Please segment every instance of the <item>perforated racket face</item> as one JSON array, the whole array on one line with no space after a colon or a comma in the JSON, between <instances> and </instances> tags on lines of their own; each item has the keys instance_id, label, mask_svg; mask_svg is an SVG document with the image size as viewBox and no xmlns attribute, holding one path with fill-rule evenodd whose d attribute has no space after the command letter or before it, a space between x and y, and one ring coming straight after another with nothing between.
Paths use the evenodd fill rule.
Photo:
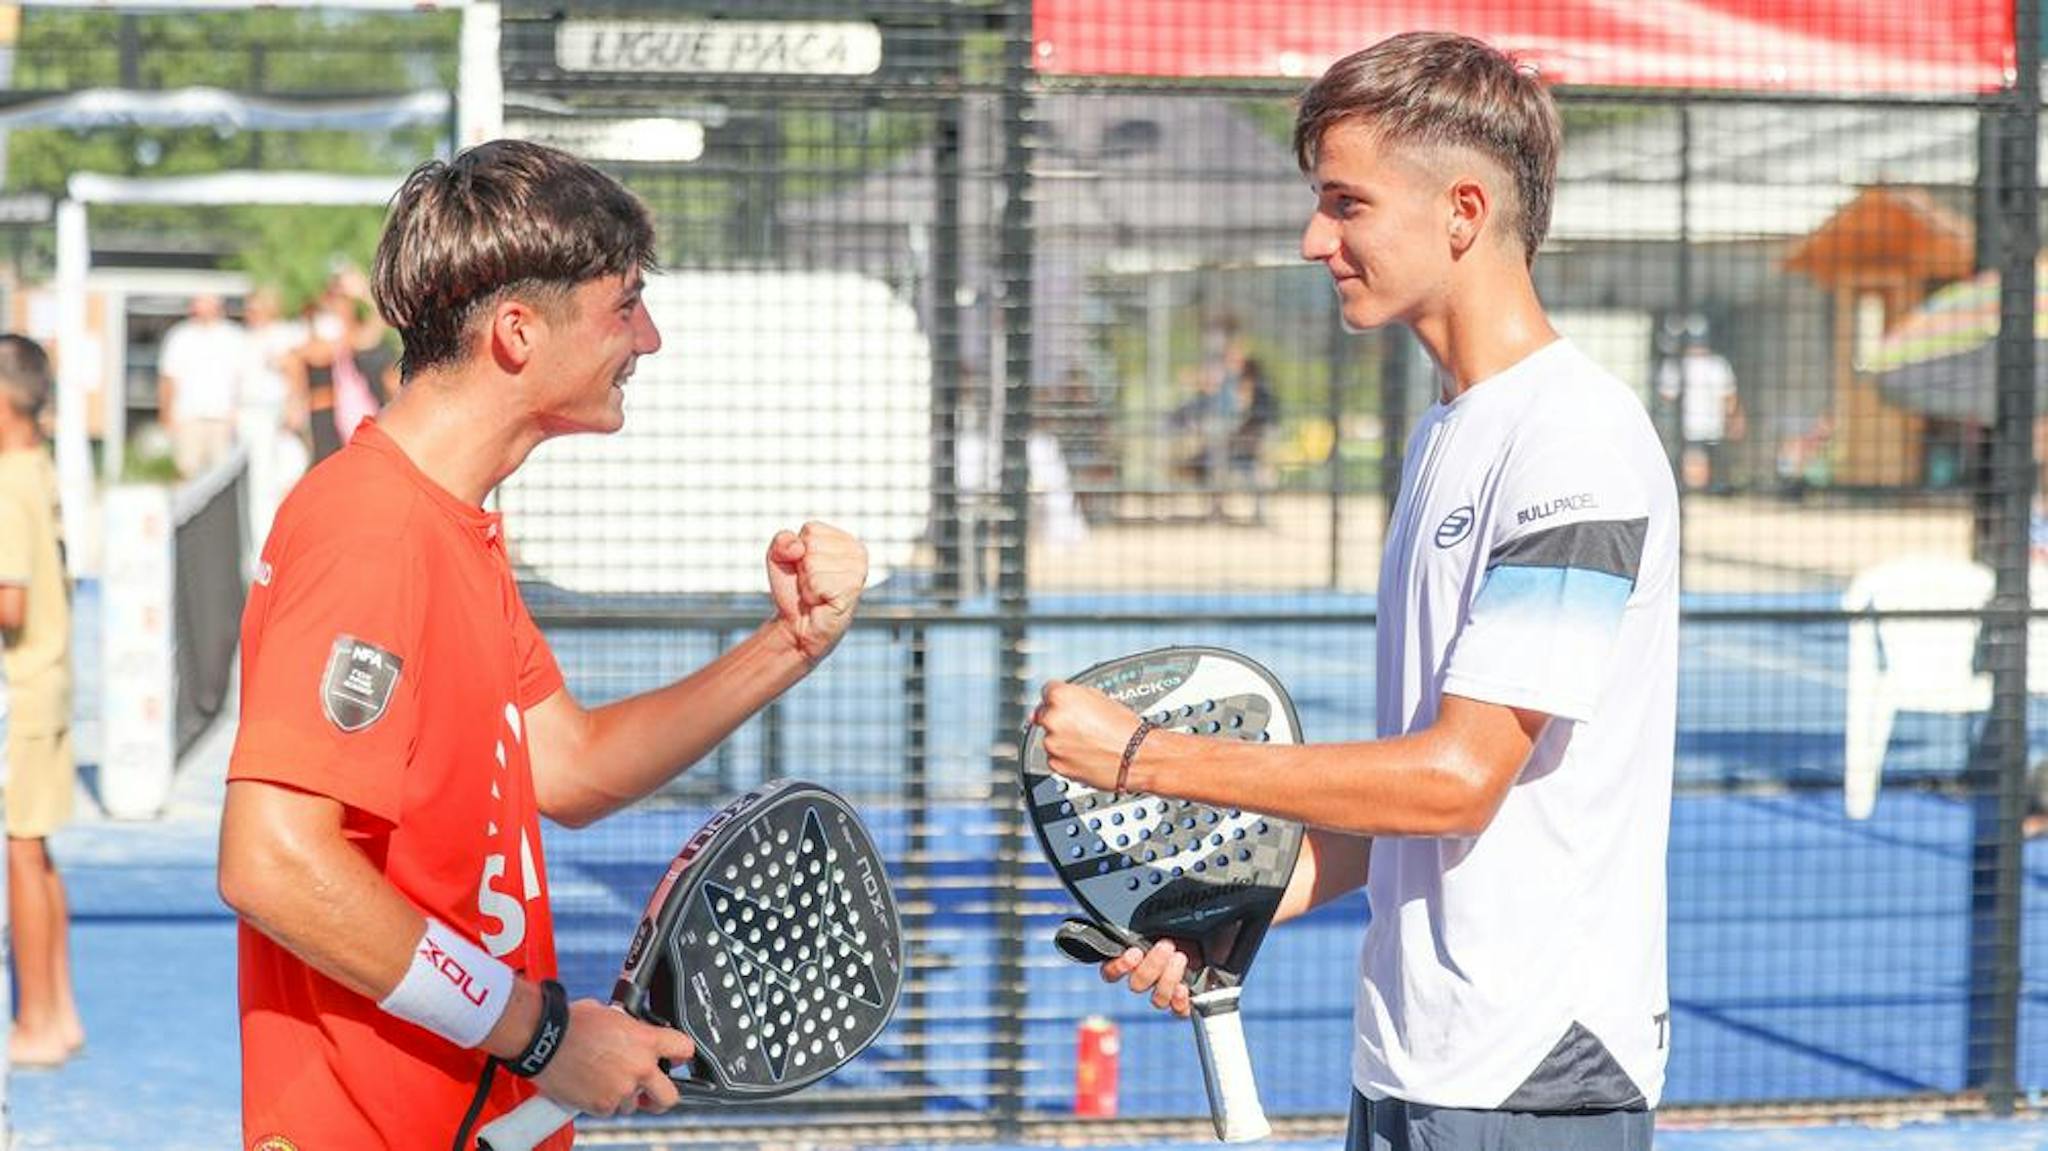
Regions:
<instances>
[{"instance_id":1,"label":"perforated racket face","mask_svg":"<svg viewBox=\"0 0 2048 1151\"><path fill-rule=\"evenodd\" d=\"M777 1097L813 1084L852 1059L881 1033L898 1002L903 962L899 919L879 855L857 817L836 795L814 785L787 782L769 793L752 796L692 854L687 848L643 920L642 933L650 936L637 964L630 953L616 998L642 1016L677 1026L693 1038L699 1051L692 1079L677 1081L686 1094L728 1100Z\"/></svg>"},{"instance_id":2,"label":"perforated racket face","mask_svg":"<svg viewBox=\"0 0 2048 1151\"><path fill-rule=\"evenodd\" d=\"M1144 794L1114 795L1059 776L1047 766L1041 729L1029 730L1020 764L1033 830L1066 888L1097 918L1148 939L1167 937L1210 940L1235 923L1253 926L1216 965L1240 977L1248 966L1294 867L1302 836L1300 824L1255 813ZM1279 743L1299 742L1299 724L1291 701L1270 672L1242 656L1219 649L1182 647L1142 653L1097 665L1069 679L1103 692L1167 729L1216 738Z\"/></svg>"}]
</instances>

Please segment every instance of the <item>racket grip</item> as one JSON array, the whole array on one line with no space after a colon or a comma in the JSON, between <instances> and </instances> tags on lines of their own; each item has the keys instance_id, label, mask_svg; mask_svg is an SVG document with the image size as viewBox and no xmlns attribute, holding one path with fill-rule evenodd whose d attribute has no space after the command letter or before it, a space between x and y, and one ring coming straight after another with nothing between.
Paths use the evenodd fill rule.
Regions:
<instances>
[{"instance_id":1,"label":"racket grip","mask_svg":"<svg viewBox=\"0 0 2048 1151\"><path fill-rule=\"evenodd\" d=\"M1265 1138L1272 1130L1261 1105L1243 1031L1239 1002L1241 987L1225 987L1197 995L1191 1000L1193 1022L1215 1129L1219 1140L1230 1144Z\"/></svg>"},{"instance_id":2,"label":"racket grip","mask_svg":"<svg viewBox=\"0 0 2048 1151\"><path fill-rule=\"evenodd\" d=\"M575 1119L578 1113L544 1096L535 1096L484 1127L478 1134L477 1151L528 1151Z\"/></svg>"}]
</instances>

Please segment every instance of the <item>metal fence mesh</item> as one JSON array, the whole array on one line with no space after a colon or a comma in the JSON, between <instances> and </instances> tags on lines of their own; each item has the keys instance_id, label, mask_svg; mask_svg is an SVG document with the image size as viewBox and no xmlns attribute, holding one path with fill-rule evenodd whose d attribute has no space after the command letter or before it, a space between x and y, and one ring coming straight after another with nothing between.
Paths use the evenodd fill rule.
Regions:
<instances>
[{"instance_id":1,"label":"metal fence mesh","mask_svg":"<svg viewBox=\"0 0 2048 1151\"><path fill-rule=\"evenodd\" d=\"M1431 365L1405 334L1343 332L1325 276L1296 250L1311 203L1290 147L1291 99L1321 61L1232 73L1234 47L1300 31L1282 4L779 3L739 19L699 3L554 5L508 0L502 54L508 123L546 140L650 114L697 125L674 154L603 158L657 213L665 271L647 293L668 345L629 385L629 431L610 440L549 445L502 494L533 603L583 701L599 703L679 676L758 623L761 552L772 529L815 515L862 533L882 572L859 630L827 667L642 812L550 843L565 961L580 991L601 991L655 862L720 795L767 775L805 775L844 789L872 813L903 890L914 964L903 1016L881 1048L795 1114L927 1130L987 1122L1015 1133L1073 1116L1076 1023L1109 1014L1123 1027L1122 1115L1174 1119L1204 1111L1187 1035L1045 945L1065 902L1017 821L1012 754L1038 682L1143 645L1213 642L1248 651L1290 683L1314 741L1371 735L1373 588L1403 438L1435 394ZM1559 328L1636 389L1665 436L1684 491L1686 615L1671 873L1673 1040L1669 1105L1698 1107L2006 1105L2048 1084L2048 1050L2021 964L2020 898L2042 875L2019 836L2027 735L2043 716L2026 691L2028 534L2035 489L2027 269L2036 241L2034 14L1985 3L1954 12L1881 4L1813 8L1694 34L1695 70L1672 80L1560 52L1567 144L1538 285ZM1346 1100L1355 948L1366 910L1357 896L1276 933L1246 1000L1252 1049L1275 1114L1328 1120ZM1661 61L1669 30L1596 28L1563 1L1527 6L1526 21ZM1910 556L1941 560L1885 583ZM1179 51L1196 79L1158 64Z\"/></svg>"}]
</instances>

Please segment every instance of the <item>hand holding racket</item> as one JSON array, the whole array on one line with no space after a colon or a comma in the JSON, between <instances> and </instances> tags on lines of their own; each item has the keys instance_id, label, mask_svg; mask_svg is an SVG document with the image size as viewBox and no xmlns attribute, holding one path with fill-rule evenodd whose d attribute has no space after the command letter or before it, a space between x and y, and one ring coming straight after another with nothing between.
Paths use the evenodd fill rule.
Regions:
<instances>
[{"instance_id":1,"label":"hand holding racket","mask_svg":"<svg viewBox=\"0 0 2048 1151\"><path fill-rule=\"evenodd\" d=\"M1160 939L1185 940L1196 949L1185 979L1217 1135L1228 1143L1260 1138L1271 1131L1258 1097L1237 1007L1242 986L1292 875L1304 832L1300 823L1121 789L1111 764L1126 765L1150 727L1212 737L1283 743L1299 742L1299 724L1291 700L1270 672L1242 656L1216 648L1180 647L1141 653L1090 667L1069 682L1100 692L1142 717L1137 733L1120 720L1114 731L1080 730L1075 741L1093 747L1088 761L1069 768L1101 786L1059 774L1046 748L1048 729L1036 722L1027 731L1019 767L1030 821L1051 865L1089 918L1067 921L1054 938L1064 953L1083 962L1108 963L1131 947L1147 948ZM1100 708L1075 718L1080 729L1102 718Z\"/></svg>"},{"instance_id":2,"label":"hand holding racket","mask_svg":"<svg viewBox=\"0 0 2048 1151\"><path fill-rule=\"evenodd\" d=\"M750 792L713 816L681 849L650 899L632 939L613 993L613 1006L641 1020L681 1030L694 1040L697 1052L688 1066L670 1070L683 1100L727 1103L774 1099L813 1085L853 1059L879 1036L895 1009L903 961L900 922L879 854L854 812L835 794L817 785L785 780ZM540 1096L484 1127L478 1138L479 1151L527 1151L575 1118L573 1110Z\"/></svg>"}]
</instances>

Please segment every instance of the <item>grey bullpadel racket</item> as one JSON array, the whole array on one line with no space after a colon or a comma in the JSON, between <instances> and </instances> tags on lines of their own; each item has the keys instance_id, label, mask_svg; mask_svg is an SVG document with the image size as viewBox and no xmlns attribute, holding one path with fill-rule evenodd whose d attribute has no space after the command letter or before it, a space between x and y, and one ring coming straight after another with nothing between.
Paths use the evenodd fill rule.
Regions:
<instances>
[{"instance_id":1,"label":"grey bullpadel racket","mask_svg":"<svg viewBox=\"0 0 2048 1151\"><path fill-rule=\"evenodd\" d=\"M779 1098L813 1085L851 1061L883 1032L898 1003L904 959L899 917L880 854L855 813L838 795L816 784L783 780L751 791L717 813L683 846L649 900L629 945L612 997L614 1006L642 1020L681 1030L697 1045L691 1066L670 1069L685 1102L742 1103ZM479 1151L527 1151L574 1119L576 1113L544 1097L536 1097L484 1127L478 1138Z\"/></svg>"},{"instance_id":2,"label":"grey bullpadel racket","mask_svg":"<svg viewBox=\"0 0 2048 1151\"><path fill-rule=\"evenodd\" d=\"M1165 937L1194 943L1203 961L1188 972L1195 1032L1217 1136L1228 1143L1258 1139L1269 1133L1246 1048L1239 1009L1241 989L1293 873L1304 833L1301 824L1261 814L1139 793L1116 795L1062 777L1049 769L1041 729L1033 724L1026 733L1021 760L1022 785L1031 823L1052 868L1088 917L1069 921L1055 935L1060 950L1080 961L1101 964L1131 945L1144 948ZM1269 671L1242 655L1211 647L1170 647L1110 660L1069 678L1102 692L1165 729L1215 738L1291 744L1301 740L1297 712L1283 687Z\"/></svg>"}]
</instances>

